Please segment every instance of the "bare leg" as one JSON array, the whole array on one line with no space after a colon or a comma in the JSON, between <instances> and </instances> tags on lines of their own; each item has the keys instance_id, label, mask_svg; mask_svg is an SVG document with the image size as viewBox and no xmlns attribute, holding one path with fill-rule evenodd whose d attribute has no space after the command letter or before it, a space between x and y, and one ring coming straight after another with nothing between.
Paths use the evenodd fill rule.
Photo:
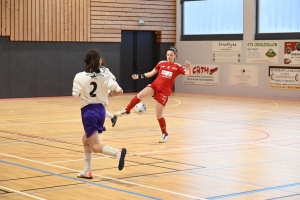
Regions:
<instances>
[{"instance_id":1,"label":"bare leg","mask_svg":"<svg viewBox=\"0 0 300 200\"><path fill-rule=\"evenodd\" d=\"M125 148L123 148L119 150L117 149L104 144L100 144L99 135L98 137L97 130L96 132L88 138L87 138L89 145L93 151L93 152L98 153L103 153L106 155L113 156L117 158L119 163L118 168L120 170L122 170L124 166L125 158L127 151Z\"/></svg>"},{"instance_id":2,"label":"bare leg","mask_svg":"<svg viewBox=\"0 0 300 200\"><path fill-rule=\"evenodd\" d=\"M149 96L153 96L154 94L154 90L150 87L145 87L144 89L137 94L137 97L141 100L146 97Z\"/></svg>"},{"instance_id":3,"label":"bare leg","mask_svg":"<svg viewBox=\"0 0 300 200\"><path fill-rule=\"evenodd\" d=\"M84 170L79 174L76 176L83 178L92 178L92 176L93 175L89 174L91 170L92 160L92 150L89 145L85 134L83 134L82 141L84 149Z\"/></svg>"},{"instance_id":4,"label":"bare leg","mask_svg":"<svg viewBox=\"0 0 300 200\"><path fill-rule=\"evenodd\" d=\"M154 91L153 89L149 87L145 87L143 90L138 93L135 97L131 99L130 103L127 105L126 109L121 110L116 113L117 116L122 116L124 114L130 114L130 110L144 98L148 96L152 96L154 95Z\"/></svg>"}]
</instances>

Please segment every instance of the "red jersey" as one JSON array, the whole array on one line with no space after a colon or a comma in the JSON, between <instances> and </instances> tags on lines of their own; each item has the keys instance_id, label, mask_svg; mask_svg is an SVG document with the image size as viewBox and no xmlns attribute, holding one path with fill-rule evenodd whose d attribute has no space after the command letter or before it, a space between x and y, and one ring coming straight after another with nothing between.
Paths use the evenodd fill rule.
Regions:
<instances>
[{"instance_id":1,"label":"red jersey","mask_svg":"<svg viewBox=\"0 0 300 200\"><path fill-rule=\"evenodd\" d=\"M160 61L155 67L156 70L158 70L158 75L153 84L155 84L158 90L164 93L169 96L171 95L174 82L176 78L179 74L185 74L186 69L181 65L177 63L170 63L167 61Z\"/></svg>"}]
</instances>

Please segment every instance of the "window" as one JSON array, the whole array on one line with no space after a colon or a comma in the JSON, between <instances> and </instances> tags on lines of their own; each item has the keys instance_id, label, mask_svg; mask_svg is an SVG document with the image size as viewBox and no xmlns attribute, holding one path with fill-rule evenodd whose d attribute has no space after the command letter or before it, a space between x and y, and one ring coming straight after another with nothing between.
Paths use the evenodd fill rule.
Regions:
<instances>
[{"instance_id":1,"label":"window","mask_svg":"<svg viewBox=\"0 0 300 200\"><path fill-rule=\"evenodd\" d=\"M202 40L243 40L243 0L181 0L182 6L182 29L181 40L185 41Z\"/></svg>"},{"instance_id":2,"label":"window","mask_svg":"<svg viewBox=\"0 0 300 200\"><path fill-rule=\"evenodd\" d=\"M255 39L263 39L261 40L270 39L300 39L300 22L298 14L300 7L300 1L298 0L256 0L256 14L257 12L256 32Z\"/></svg>"}]
</instances>

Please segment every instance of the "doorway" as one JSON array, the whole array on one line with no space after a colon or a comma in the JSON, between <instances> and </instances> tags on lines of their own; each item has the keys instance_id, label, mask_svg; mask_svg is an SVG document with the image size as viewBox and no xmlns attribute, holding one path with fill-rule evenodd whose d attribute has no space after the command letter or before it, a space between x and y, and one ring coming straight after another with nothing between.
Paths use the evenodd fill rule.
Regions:
<instances>
[{"instance_id":1,"label":"doorway","mask_svg":"<svg viewBox=\"0 0 300 200\"><path fill-rule=\"evenodd\" d=\"M124 30L121 34L121 86L124 92L138 92L140 91L149 84L152 83L156 76L150 78L138 80L133 80L131 76L133 74L140 74L145 73L151 71L155 67L156 63L156 35L154 31L130 31Z\"/></svg>"}]
</instances>

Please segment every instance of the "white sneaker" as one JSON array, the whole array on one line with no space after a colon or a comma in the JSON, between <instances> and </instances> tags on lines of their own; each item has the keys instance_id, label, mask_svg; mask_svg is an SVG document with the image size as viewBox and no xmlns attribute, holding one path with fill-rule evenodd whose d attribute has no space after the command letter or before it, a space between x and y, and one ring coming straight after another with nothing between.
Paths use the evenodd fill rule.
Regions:
<instances>
[{"instance_id":1,"label":"white sneaker","mask_svg":"<svg viewBox=\"0 0 300 200\"><path fill-rule=\"evenodd\" d=\"M169 135L168 133L167 133L163 133L159 141L159 143L166 143L167 139L168 141Z\"/></svg>"},{"instance_id":2,"label":"white sneaker","mask_svg":"<svg viewBox=\"0 0 300 200\"><path fill-rule=\"evenodd\" d=\"M118 168L120 171L124 168L125 162L125 157L127 152L126 148L121 148L123 149L120 149L116 156L119 162L118 167Z\"/></svg>"},{"instance_id":3,"label":"white sneaker","mask_svg":"<svg viewBox=\"0 0 300 200\"><path fill-rule=\"evenodd\" d=\"M119 117L123 116L123 114L130 114L130 112L127 112L126 109L122 109L122 110L117 112L115 115Z\"/></svg>"},{"instance_id":4,"label":"white sneaker","mask_svg":"<svg viewBox=\"0 0 300 200\"><path fill-rule=\"evenodd\" d=\"M79 178L92 179L93 177L92 172L90 171L87 173L82 172L79 174L77 174L78 179Z\"/></svg>"}]
</instances>

